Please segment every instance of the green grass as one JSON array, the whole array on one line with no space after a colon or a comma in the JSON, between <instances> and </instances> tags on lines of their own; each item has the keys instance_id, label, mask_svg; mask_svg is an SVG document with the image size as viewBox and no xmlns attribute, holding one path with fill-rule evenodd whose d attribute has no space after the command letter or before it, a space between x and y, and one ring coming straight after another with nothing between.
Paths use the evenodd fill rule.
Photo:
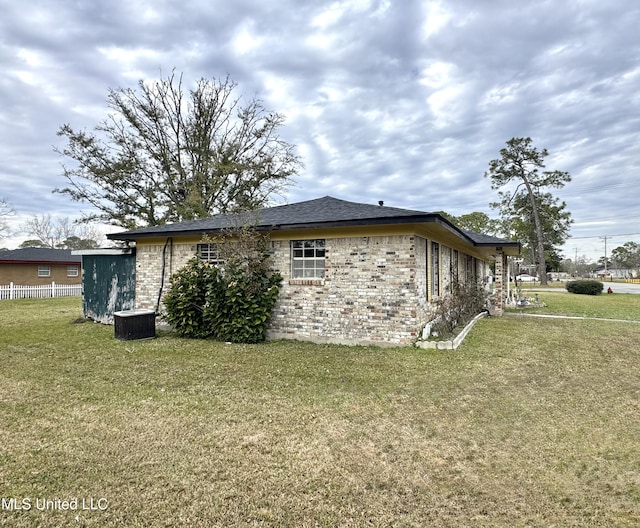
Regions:
<instances>
[{"instance_id":1,"label":"green grass","mask_svg":"<svg viewBox=\"0 0 640 528\"><path fill-rule=\"evenodd\" d=\"M0 526L279 526L598 527L631 527L640 525L640 350L640 324L503 317L481 319L457 351L347 347L291 342L247 346L178 339L166 333L151 341L123 342L113 339L113 328L90 323L78 324L79 300L0 301L0 488L4 497L60 499L105 498L109 507L103 511L0 511Z\"/></svg>"},{"instance_id":2,"label":"green grass","mask_svg":"<svg viewBox=\"0 0 640 528\"><path fill-rule=\"evenodd\" d=\"M540 301L545 303L547 307L537 308L527 308L525 313L539 313L555 315L560 315L640 321L640 295L634 294L603 294L595 296L571 294L566 292L544 292L524 292L525 296L532 297L537 295Z\"/></svg>"}]
</instances>

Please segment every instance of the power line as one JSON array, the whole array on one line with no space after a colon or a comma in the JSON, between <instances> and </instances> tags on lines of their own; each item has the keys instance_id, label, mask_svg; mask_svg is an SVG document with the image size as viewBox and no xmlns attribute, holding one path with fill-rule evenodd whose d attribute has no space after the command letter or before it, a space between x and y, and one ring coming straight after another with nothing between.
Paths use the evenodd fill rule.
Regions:
<instances>
[{"instance_id":1,"label":"power line","mask_svg":"<svg viewBox=\"0 0 640 528\"><path fill-rule=\"evenodd\" d=\"M621 237L625 236L640 236L640 233L622 233L624 234L620 234L606 235L607 238ZM598 235L595 235L591 236L586 236L576 237L570 236L569 238L570 240L587 239L593 239L598 238L602 239L603 237Z\"/></svg>"}]
</instances>

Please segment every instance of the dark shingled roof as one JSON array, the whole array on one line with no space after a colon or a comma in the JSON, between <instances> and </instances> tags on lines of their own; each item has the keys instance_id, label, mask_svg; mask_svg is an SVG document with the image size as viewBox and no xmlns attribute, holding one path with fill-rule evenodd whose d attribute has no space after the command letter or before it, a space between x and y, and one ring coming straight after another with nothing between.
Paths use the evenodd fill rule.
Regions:
<instances>
[{"instance_id":1,"label":"dark shingled roof","mask_svg":"<svg viewBox=\"0 0 640 528\"><path fill-rule=\"evenodd\" d=\"M20 249L5 251L0 251L0 263L4 262L19 263L41 263L80 264L81 260L81 256L72 255L71 250L63 249L37 248L24 248Z\"/></svg>"},{"instance_id":2,"label":"dark shingled roof","mask_svg":"<svg viewBox=\"0 0 640 528\"><path fill-rule=\"evenodd\" d=\"M305 229L370 225L384 225L405 223L436 222L447 226L474 245L516 245L516 242L488 236L459 229L439 214L384 206L351 202L328 196L321 198L244 213L227 215L217 215L206 219L155 226L106 235L111 240L132 240L157 236L171 236L219 232L224 229L238 227L248 224L263 230Z\"/></svg>"},{"instance_id":3,"label":"dark shingled roof","mask_svg":"<svg viewBox=\"0 0 640 528\"><path fill-rule=\"evenodd\" d=\"M223 214L204 219L144 228L108 235L109 239L124 240L147 236L210 232L214 232L229 228L238 227L248 223L263 229L275 230L311 227L366 224L370 221L398 218L433 216L429 213L383 206L350 202L327 196L322 198L286 205L278 206L237 214Z\"/></svg>"},{"instance_id":4,"label":"dark shingled roof","mask_svg":"<svg viewBox=\"0 0 640 528\"><path fill-rule=\"evenodd\" d=\"M517 242L504 238L501 238L483 234L463 229L459 229L473 241L475 245L488 245L492 246L509 245L513 245Z\"/></svg>"}]
</instances>

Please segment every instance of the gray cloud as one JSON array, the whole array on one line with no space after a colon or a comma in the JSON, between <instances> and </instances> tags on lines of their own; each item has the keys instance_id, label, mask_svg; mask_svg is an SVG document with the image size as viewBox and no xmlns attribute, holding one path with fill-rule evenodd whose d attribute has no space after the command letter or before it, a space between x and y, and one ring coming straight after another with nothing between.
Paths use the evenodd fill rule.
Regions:
<instances>
[{"instance_id":1,"label":"gray cloud","mask_svg":"<svg viewBox=\"0 0 640 528\"><path fill-rule=\"evenodd\" d=\"M243 95L262 98L267 107L286 114L285 139L296 144L306 166L285 198L291 202L329 194L346 199L428 210L446 210L457 215L477 210L493 214L487 204L496 197L483 173L510 137L531 135L537 147L549 149L548 168L569 171L575 180L557 194L566 201L576 221L572 232L577 238L566 245L567 254L602 254L600 235L632 234L612 239L614 244L640 238L637 198L640 91L640 42L637 38L640 6L622 0L550 2L479 2L468 0L444 2L366 0L310 2L203 1L78 2L37 0L25 5L2 0L0 55L5 70L0 83L0 157L0 196L6 196L22 216L45 212L73 217L79 213L78 205L49 191L64 184L54 145L61 146L55 132L65 122L76 128L93 128L105 115L108 88L134 87L140 78L155 78L176 68L189 84L201 77L233 77Z\"/></svg>"}]
</instances>

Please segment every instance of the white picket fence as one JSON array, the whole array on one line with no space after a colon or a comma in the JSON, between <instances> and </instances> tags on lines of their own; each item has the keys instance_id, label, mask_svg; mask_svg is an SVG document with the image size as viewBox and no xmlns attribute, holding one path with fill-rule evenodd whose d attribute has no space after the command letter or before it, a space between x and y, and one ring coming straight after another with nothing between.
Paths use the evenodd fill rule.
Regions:
<instances>
[{"instance_id":1,"label":"white picket fence","mask_svg":"<svg viewBox=\"0 0 640 528\"><path fill-rule=\"evenodd\" d=\"M57 284L53 281L51 284L39 285L17 285L12 282L8 285L0 285L0 299L50 298L76 296L80 296L82 291L82 284Z\"/></svg>"}]
</instances>

